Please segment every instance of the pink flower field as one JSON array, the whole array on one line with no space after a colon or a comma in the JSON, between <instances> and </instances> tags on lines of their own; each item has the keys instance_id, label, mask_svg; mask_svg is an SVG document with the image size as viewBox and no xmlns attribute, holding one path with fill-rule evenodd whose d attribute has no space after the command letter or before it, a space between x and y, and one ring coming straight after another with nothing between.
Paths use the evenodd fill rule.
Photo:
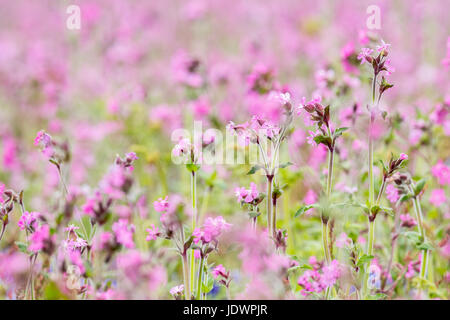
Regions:
<instances>
[{"instance_id":1,"label":"pink flower field","mask_svg":"<svg viewBox=\"0 0 450 320\"><path fill-rule=\"evenodd\" d=\"M54 1L0 0L0 300L436 300L448 300L450 291L450 1L362 0L265 0L94 0Z\"/></svg>"}]
</instances>

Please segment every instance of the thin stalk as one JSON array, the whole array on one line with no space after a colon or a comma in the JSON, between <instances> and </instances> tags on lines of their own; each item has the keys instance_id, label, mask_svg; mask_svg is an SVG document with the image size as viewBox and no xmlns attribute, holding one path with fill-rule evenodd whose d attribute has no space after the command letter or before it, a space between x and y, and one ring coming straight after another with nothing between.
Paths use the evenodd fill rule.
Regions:
<instances>
[{"instance_id":1,"label":"thin stalk","mask_svg":"<svg viewBox=\"0 0 450 320\"><path fill-rule=\"evenodd\" d=\"M192 209L192 232L194 231L196 227L197 218L197 214L196 193L196 175L195 171L192 171L191 178L191 187ZM193 249L191 249L190 262L190 281L194 286L195 280L195 254ZM193 292L190 292L190 297L192 293Z\"/></svg>"},{"instance_id":2,"label":"thin stalk","mask_svg":"<svg viewBox=\"0 0 450 320\"><path fill-rule=\"evenodd\" d=\"M327 177L327 189L326 191L328 200L331 194L332 184L333 169L334 159L334 151L331 151L330 149L329 154L328 172Z\"/></svg>"},{"instance_id":3,"label":"thin stalk","mask_svg":"<svg viewBox=\"0 0 450 320\"><path fill-rule=\"evenodd\" d=\"M2 227L2 229L0 235L0 241L2 239L6 228L5 224L3 222Z\"/></svg>"},{"instance_id":4,"label":"thin stalk","mask_svg":"<svg viewBox=\"0 0 450 320\"><path fill-rule=\"evenodd\" d=\"M370 118L369 122L368 139L368 160L369 192L368 206L369 208L369 219L368 217L369 227L368 245L367 254L372 256L373 250L374 237L375 223L375 219L370 218L371 209L375 202L374 182L373 165L374 144L373 139L373 132L374 116L372 108L376 100L376 79L378 75L374 74L372 85L372 105L369 110L369 114ZM368 272L368 263L365 269L365 273L363 277L363 289L362 294L364 298L367 290ZM381 195L378 196L381 197Z\"/></svg>"},{"instance_id":5,"label":"thin stalk","mask_svg":"<svg viewBox=\"0 0 450 320\"><path fill-rule=\"evenodd\" d=\"M426 240L426 235L423 223L423 214L422 212L420 200L418 196L414 196L413 199L413 203L418 223L418 228L424 243ZM423 250L421 268L420 272L420 276L421 278L426 280L427 278L427 270L428 266L429 250L424 249L426 250ZM410 190L414 195L414 191L412 187L413 186L409 186Z\"/></svg>"},{"instance_id":6,"label":"thin stalk","mask_svg":"<svg viewBox=\"0 0 450 320\"><path fill-rule=\"evenodd\" d=\"M377 205L379 205L379 204L381 200L382 194L384 193L386 186L386 179L387 178L383 177L382 185L381 185L376 201L375 205L376 204Z\"/></svg>"},{"instance_id":7,"label":"thin stalk","mask_svg":"<svg viewBox=\"0 0 450 320\"><path fill-rule=\"evenodd\" d=\"M267 194L266 198L267 198L266 202L267 208L267 219L269 236L273 235L272 215L272 192L273 180L273 176L269 175L267 175Z\"/></svg>"},{"instance_id":8,"label":"thin stalk","mask_svg":"<svg viewBox=\"0 0 450 320\"><path fill-rule=\"evenodd\" d=\"M322 220L322 238L324 253L326 264L329 264L330 262L329 256L330 256L329 252L328 239L328 223Z\"/></svg>"},{"instance_id":9,"label":"thin stalk","mask_svg":"<svg viewBox=\"0 0 450 320\"><path fill-rule=\"evenodd\" d=\"M198 272L197 284L196 299L199 300L200 300L202 295L202 287L203 275L204 257L201 257Z\"/></svg>"},{"instance_id":10,"label":"thin stalk","mask_svg":"<svg viewBox=\"0 0 450 320\"><path fill-rule=\"evenodd\" d=\"M191 294L190 281L190 277L189 272L190 274L188 259L186 254L183 254L182 257L183 275L185 294L185 300L190 300Z\"/></svg>"},{"instance_id":11,"label":"thin stalk","mask_svg":"<svg viewBox=\"0 0 450 320\"><path fill-rule=\"evenodd\" d=\"M277 200L276 198L272 200L272 223L273 235L275 236L276 231L277 229L276 225L277 217Z\"/></svg>"}]
</instances>

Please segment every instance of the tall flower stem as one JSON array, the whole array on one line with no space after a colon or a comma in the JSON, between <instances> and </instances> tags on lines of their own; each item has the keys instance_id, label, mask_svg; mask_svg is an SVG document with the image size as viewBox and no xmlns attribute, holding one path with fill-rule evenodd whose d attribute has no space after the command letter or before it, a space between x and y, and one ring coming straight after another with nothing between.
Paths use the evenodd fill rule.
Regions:
<instances>
[{"instance_id":1,"label":"tall flower stem","mask_svg":"<svg viewBox=\"0 0 450 320\"><path fill-rule=\"evenodd\" d=\"M413 203L416 216L418 223L418 228L423 242L427 241L426 240L426 235L423 223L423 214L422 212L420 200L418 195L417 195L413 197ZM420 278L426 280L427 278L429 251L430 250L425 249L423 250L422 259L420 273ZM412 186L409 186L410 190L414 195L414 191Z\"/></svg>"},{"instance_id":2,"label":"tall flower stem","mask_svg":"<svg viewBox=\"0 0 450 320\"><path fill-rule=\"evenodd\" d=\"M192 209L192 232L195 230L197 221L197 213L196 192L196 175L195 171L191 171L191 187ZM193 249L191 249L190 262L190 283L193 284L195 283L195 254Z\"/></svg>"},{"instance_id":3,"label":"tall flower stem","mask_svg":"<svg viewBox=\"0 0 450 320\"><path fill-rule=\"evenodd\" d=\"M196 298L198 300L200 300L202 296L202 287L204 263L205 258L203 257L201 257L198 272L197 285Z\"/></svg>"},{"instance_id":4,"label":"tall flower stem","mask_svg":"<svg viewBox=\"0 0 450 320\"><path fill-rule=\"evenodd\" d=\"M273 197L272 202L272 235L276 236L275 235L277 229L276 225L277 217L277 198L275 197Z\"/></svg>"},{"instance_id":5,"label":"tall flower stem","mask_svg":"<svg viewBox=\"0 0 450 320\"><path fill-rule=\"evenodd\" d=\"M374 179L373 169L374 155L373 127L374 121L373 105L376 100L376 79L378 75L374 74L372 85L372 105L369 110L369 116L370 116L368 132L368 167L369 189L369 194L368 205L369 209L368 222L369 227L368 228L369 232L368 239L367 255L373 255L373 249L375 230L375 217L371 217L371 209L375 202ZM365 273L363 277L363 297L365 297L367 289L368 273L368 263L365 269Z\"/></svg>"},{"instance_id":6,"label":"tall flower stem","mask_svg":"<svg viewBox=\"0 0 450 320\"><path fill-rule=\"evenodd\" d=\"M327 265L331 263L332 259L331 254L331 239L329 239L329 219L327 215L327 217L322 216L322 239L325 257L325 261ZM327 174L326 191L327 202L329 202L331 194L332 186L332 181L334 161L334 150L330 148L329 153L329 157ZM330 294L330 288L327 288L325 296L325 299L328 299ZM331 131L328 127L328 132L331 137ZM329 210L328 208L325 210ZM328 211L327 214L328 215Z\"/></svg>"},{"instance_id":7,"label":"tall flower stem","mask_svg":"<svg viewBox=\"0 0 450 320\"><path fill-rule=\"evenodd\" d=\"M273 179L273 175L267 175L267 194L266 198L267 212L268 230L269 236L272 236L274 232L272 220L272 197Z\"/></svg>"},{"instance_id":8,"label":"tall flower stem","mask_svg":"<svg viewBox=\"0 0 450 320\"><path fill-rule=\"evenodd\" d=\"M183 255L182 253L182 257L183 277L185 294L185 300L190 300L191 295L190 280L190 273L188 260L187 255L185 252Z\"/></svg>"}]
</instances>

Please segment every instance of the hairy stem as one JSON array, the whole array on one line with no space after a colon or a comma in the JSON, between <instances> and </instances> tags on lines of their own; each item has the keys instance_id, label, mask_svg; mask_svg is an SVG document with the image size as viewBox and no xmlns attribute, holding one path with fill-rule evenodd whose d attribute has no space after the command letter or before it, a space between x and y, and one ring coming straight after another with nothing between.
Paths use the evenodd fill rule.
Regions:
<instances>
[{"instance_id":1,"label":"hairy stem","mask_svg":"<svg viewBox=\"0 0 450 320\"><path fill-rule=\"evenodd\" d=\"M192 232L194 231L196 227L197 218L197 214L196 193L196 175L195 171L191 171L191 187L192 209ZM191 249L190 262L190 282L193 286L195 282L195 254L193 249ZM191 290L190 292L190 296L192 294Z\"/></svg>"},{"instance_id":2,"label":"hairy stem","mask_svg":"<svg viewBox=\"0 0 450 320\"><path fill-rule=\"evenodd\" d=\"M190 274L188 260L186 253L185 252L182 256L183 276L184 284L185 296L185 300L191 300L191 296L190 279Z\"/></svg>"},{"instance_id":3,"label":"hairy stem","mask_svg":"<svg viewBox=\"0 0 450 320\"><path fill-rule=\"evenodd\" d=\"M202 293L202 288L203 274L204 258L203 256L200 260L200 262L198 272L197 284L196 299L199 300L201 299Z\"/></svg>"},{"instance_id":4,"label":"hairy stem","mask_svg":"<svg viewBox=\"0 0 450 320\"><path fill-rule=\"evenodd\" d=\"M418 228L423 242L426 242L426 236L425 229L423 223L423 215L421 207L420 199L419 199L418 195L413 197L413 203L416 216L418 223ZM420 272L420 276L421 278L426 280L427 278L428 259L429 257L429 250L425 249L426 250L423 250L421 266ZM414 195L414 191L412 186L409 186L410 190Z\"/></svg>"},{"instance_id":5,"label":"hairy stem","mask_svg":"<svg viewBox=\"0 0 450 320\"><path fill-rule=\"evenodd\" d=\"M268 230L269 236L273 235L272 215L272 192L273 180L273 176L271 175L267 175L267 194L266 198L267 198L266 202L267 208L267 216Z\"/></svg>"}]
</instances>

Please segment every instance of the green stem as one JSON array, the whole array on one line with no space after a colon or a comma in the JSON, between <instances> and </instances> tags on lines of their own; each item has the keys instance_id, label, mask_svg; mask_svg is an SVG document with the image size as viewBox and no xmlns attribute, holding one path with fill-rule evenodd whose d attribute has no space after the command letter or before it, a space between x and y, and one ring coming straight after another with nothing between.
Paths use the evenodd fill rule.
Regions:
<instances>
[{"instance_id":1,"label":"green stem","mask_svg":"<svg viewBox=\"0 0 450 320\"><path fill-rule=\"evenodd\" d=\"M273 176L269 175L267 175L267 193L266 197L267 197L266 203L267 207L267 214L268 232L269 236L273 236L272 213L272 190L273 180Z\"/></svg>"},{"instance_id":2,"label":"green stem","mask_svg":"<svg viewBox=\"0 0 450 320\"><path fill-rule=\"evenodd\" d=\"M420 199L419 199L418 195L413 197L413 203L418 223L418 228L423 242L426 242L426 236L425 229L423 223L423 215L421 207ZM423 250L421 268L420 272L420 276L421 278L426 280L427 278L427 270L428 266L429 250L424 249L426 250ZM414 190L411 185L410 188L409 186L410 190L414 195Z\"/></svg>"},{"instance_id":3,"label":"green stem","mask_svg":"<svg viewBox=\"0 0 450 320\"><path fill-rule=\"evenodd\" d=\"M369 209L369 230L368 245L367 254L372 255L373 251L374 235L375 223L375 219L370 217L372 211L371 209L375 202L374 182L373 165L374 144L373 139L373 130L374 116L373 111L371 106L369 110L369 114L370 120L369 119L368 142L368 161L369 193L368 205ZM365 267L365 272L363 278L363 289L362 294L364 298L367 293L368 269L369 262ZM378 75L374 74L372 85L372 105L375 103L376 97L376 79ZM379 199L381 196L379 194Z\"/></svg>"},{"instance_id":4,"label":"green stem","mask_svg":"<svg viewBox=\"0 0 450 320\"><path fill-rule=\"evenodd\" d=\"M325 260L326 264L329 264L331 262L329 256L330 256L329 252L328 239L328 222L325 222L323 219L322 221L322 239L324 252Z\"/></svg>"},{"instance_id":5,"label":"green stem","mask_svg":"<svg viewBox=\"0 0 450 320\"><path fill-rule=\"evenodd\" d=\"M328 172L327 175L327 187L326 192L328 200L329 200L331 194L332 186L333 167L334 165L334 151L331 151L330 149L329 154Z\"/></svg>"},{"instance_id":6,"label":"green stem","mask_svg":"<svg viewBox=\"0 0 450 320\"><path fill-rule=\"evenodd\" d=\"M201 257L198 271L197 286L196 299L199 300L201 299L202 293L202 287L203 275L204 257Z\"/></svg>"},{"instance_id":7,"label":"green stem","mask_svg":"<svg viewBox=\"0 0 450 320\"><path fill-rule=\"evenodd\" d=\"M185 300L190 300L191 295L190 280L188 259L186 254L185 252L182 256L183 275L185 294Z\"/></svg>"},{"instance_id":8,"label":"green stem","mask_svg":"<svg viewBox=\"0 0 450 320\"><path fill-rule=\"evenodd\" d=\"M379 205L382 196L386 187L386 178L383 177L382 185L381 185L376 201L376 205Z\"/></svg>"},{"instance_id":9,"label":"green stem","mask_svg":"<svg viewBox=\"0 0 450 320\"><path fill-rule=\"evenodd\" d=\"M197 214L196 193L196 176L195 171L191 171L191 187L192 209L192 232L194 231L196 227L197 218ZM191 249L190 262L190 281L194 286L195 280L195 254L193 249ZM192 295L192 292L190 292L190 295Z\"/></svg>"},{"instance_id":10,"label":"green stem","mask_svg":"<svg viewBox=\"0 0 450 320\"><path fill-rule=\"evenodd\" d=\"M273 233L274 237L277 231L277 227L276 225L277 219L277 199L273 199L272 204L272 223Z\"/></svg>"}]
</instances>

